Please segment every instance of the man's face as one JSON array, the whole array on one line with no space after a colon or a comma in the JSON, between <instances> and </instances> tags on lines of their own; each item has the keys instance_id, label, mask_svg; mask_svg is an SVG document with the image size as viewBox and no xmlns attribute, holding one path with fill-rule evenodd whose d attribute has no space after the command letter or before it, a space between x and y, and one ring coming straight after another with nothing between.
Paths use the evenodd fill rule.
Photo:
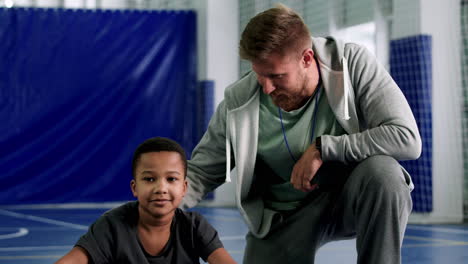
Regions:
<instances>
[{"instance_id":1,"label":"man's face","mask_svg":"<svg viewBox=\"0 0 468 264\"><path fill-rule=\"evenodd\" d=\"M293 55L289 56L270 55L267 59L252 62L252 70L256 73L258 81L262 87L264 93L271 96L273 103L286 111L294 110L299 108L307 101L310 96L307 86L308 82L307 75L307 71L303 59Z\"/></svg>"},{"instance_id":2,"label":"man's face","mask_svg":"<svg viewBox=\"0 0 468 264\"><path fill-rule=\"evenodd\" d=\"M187 187L187 183L185 179L185 175L184 164L179 153L167 151L153 152L142 154L135 169L135 179L131 181L131 187L134 196L138 198L140 210L143 214L158 218L167 217L172 217L176 208L178 207L186 192Z\"/></svg>"}]
</instances>

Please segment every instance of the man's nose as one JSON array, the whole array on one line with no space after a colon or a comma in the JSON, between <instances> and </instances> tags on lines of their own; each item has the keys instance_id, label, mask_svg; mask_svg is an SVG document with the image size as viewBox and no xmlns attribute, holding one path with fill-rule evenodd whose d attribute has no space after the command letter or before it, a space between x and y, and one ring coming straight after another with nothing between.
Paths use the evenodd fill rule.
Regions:
<instances>
[{"instance_id":1,"label":"man's nose","mask_svg":"<svg viewBox=\"0 0 468 264\"><path fill-rule=\"evenodd\" d=\"M274 91L275 89L275 88L272 81L268 78L260 77L262 78L258 78L258 80L263 89L263 93L268 95Z\"/></svg>"}]
</instances>

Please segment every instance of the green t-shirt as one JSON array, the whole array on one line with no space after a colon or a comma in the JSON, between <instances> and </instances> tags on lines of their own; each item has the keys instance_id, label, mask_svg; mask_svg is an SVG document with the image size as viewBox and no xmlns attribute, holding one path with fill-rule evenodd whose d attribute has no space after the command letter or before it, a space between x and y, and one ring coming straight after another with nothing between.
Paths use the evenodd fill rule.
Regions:
<instances>
[{"instance_id":1,"label":"green t-shirt","mask_svg":"<svg viewBox=\"0 0 468 264\"><path fill-rule=\"evenodd\" d=\"M260 101L258 147L258 158L262 159L283 182L279 183L277 179L275 181L267 182L267 190L264 197L265 205L267 208L275 210L291 210L297 208L308 193L296 190L290 182L291 173L295 163L289 152L285 142L280 118L278 108L273 102L270 96L261 92ZM297 161L315 138L324 134L331 135L341 135L346 133L337 121L328 103L322 86L319 95L317 114L316 114L314 138L311 139L313 120L313 115L316 102L315 96L311 97L305 105L298 109L288 112L281 110L282 121L290 150Z\"/></svg>"}]
</instances>

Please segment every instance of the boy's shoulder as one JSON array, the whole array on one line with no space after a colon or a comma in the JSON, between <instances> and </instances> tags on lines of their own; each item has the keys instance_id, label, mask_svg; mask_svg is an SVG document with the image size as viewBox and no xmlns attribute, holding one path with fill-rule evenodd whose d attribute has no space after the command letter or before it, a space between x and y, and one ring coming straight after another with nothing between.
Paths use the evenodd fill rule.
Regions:
<instances>
[{"instance_id":1,"label":"boy's shoulder","mask_svg":"<svg viewBox=\"0 0 468 264\"><path fill-rule=\"evenodd\" d=\"M109 210L105 212L102 216L104 218L111 219L115 221L119 221L127 223L127 224L136 223L138 219L138 201L130 201Z\"/></svg>"},{"instance_id":2,"label":"boy's shoulder","mask_svg":"<svg viewBox=\"0 0 468 264\"><path fill-rule=\"evenodd\" d=\"M104 214L106 214L121 215L131 213L133 213L138 210L138 201L128 201L116 207L111 209Z\"/></svg>"},{"instance_id":3,"label":"boy's shoulder","mask_svg":"<svg viewBox=\"0 0 468 264\"><path fill-rule=\"evenodd\" d=\"M203 232L211 230L216 231L213 227L207 220L203 215L198 212L194 211L185 211L179 208L176 210L174 218L177 226L179 226L180 230L188 230L189 229L197 233Z\"/></svg>"},{"instance_id":4,"label":"boy's shoulder","mask_svg":"<svg viewBox=\"0 0 468 264\"><path fill-rule=\"evenodd\" d=\"M191 248L192 254L202 258L206 261L209 255L216 249L223 247L223 245L219 238L218 233L214 227L199 213L195 211L182 211L181 209L177 209L174 218L176 223L175 228L177 243L184 244L189 246L184 248Z\"/></svg>"},{"instance_id":5,"label":"boy's shoulder","mask_svg":"<svg viewBox=\"0 0 468 264\"><path fill-rule=\"evenodd\" d=\"M174 216L177 222L178 221L184 221L192 224L198 224L199 222L204 220L204 218L200 213L193 211L185 211L179 208L177 208Z\"/></svg>"},{"instance_id":6,"label":"boy's shoulder","mask_svg":"<svg viewBox=\"0 0 468 264\"><path fill-rule=\"evenodd\" d=\"M139 216L138 205L138 201L131 201L123 204L119 206L109 210L101 216L111 222L119 222L125 225L130 225L137 224ZM179 208L178 207L175 211L174 217L176 224L181 226L183 228L187 228L189 227L197 229L201 226L204 226L208 223L204 216L199 213L195 211L185 211Z\"/></svg>"}]
</instances>

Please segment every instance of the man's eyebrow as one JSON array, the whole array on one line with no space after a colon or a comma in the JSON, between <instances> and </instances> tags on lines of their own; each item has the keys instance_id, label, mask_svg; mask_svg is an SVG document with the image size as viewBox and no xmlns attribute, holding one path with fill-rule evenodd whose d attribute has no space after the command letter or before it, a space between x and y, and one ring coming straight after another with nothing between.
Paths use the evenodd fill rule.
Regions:
<instances>
[{"instance_id":1,"label":"man's eyebrow","mask_svg":"<svg viewBox=\"0 0 468 264\"><path fill-rule=\"evenodd\" d=\"M256 73L257 75L264 76L272 77L282 75L288 74L285 72L265 72L263 73Z\"/></svg>"}]
</instances>

